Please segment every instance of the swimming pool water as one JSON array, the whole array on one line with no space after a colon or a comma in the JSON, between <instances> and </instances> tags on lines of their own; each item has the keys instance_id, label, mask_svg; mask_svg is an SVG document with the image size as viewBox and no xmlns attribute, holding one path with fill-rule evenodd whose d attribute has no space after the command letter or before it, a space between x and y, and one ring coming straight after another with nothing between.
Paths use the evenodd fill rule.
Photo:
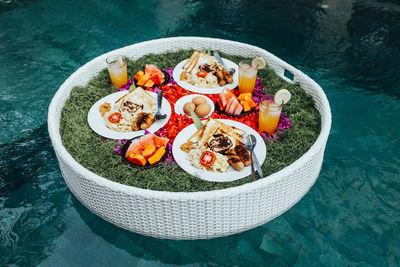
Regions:
<instances>
[{"instance_id":1,"label":"swimming pool water","mask_svg":"<svg viewBox=\"0 0 400 267\"><path fill-rule=\"evenodd\" d=\"M0 264L59 266L136 265L143 266L183 264L188 265L291 266L397 266L400 261L400 121L400 5L395 1L354 0L320 1L315 0L251 1L236 0L220 1L100 1L0 0ZM320 176L310 191L298 204L281 216L266 224L243 233L211 240L185 241L160 240L125 231L102 220L88 210L71 194L62 177L47 132L47 109L53 95L64 80L81 65L105 52L134 43L157 38L182 35L205 36L241 41L264 48L306 73L324 88L331 105L333 122Z\"/></svg>"}]
</instances>

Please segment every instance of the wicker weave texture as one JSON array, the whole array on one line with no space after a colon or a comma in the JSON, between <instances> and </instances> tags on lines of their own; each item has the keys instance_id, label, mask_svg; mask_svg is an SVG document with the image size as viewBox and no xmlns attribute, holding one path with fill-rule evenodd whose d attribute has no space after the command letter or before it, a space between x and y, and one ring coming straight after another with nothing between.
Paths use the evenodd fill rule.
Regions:
<instances>
[{"instance_id":1,"label":"wicker weave texture","mask_svg":"<svg viewBox=\"0 0 400 267\"><path fill-rule=\"evenodd\" d=\"M280 59L260 48L237 42L218 39L195 37L174 37L140 43L122 48L97 57L74 72L61 86L54 97L49 108L48 123L49 133L59 162L63 177L74 195L88 208L97 215L118 226L134 232L159 238L178 239L203 239L229 235L259 226L280 215L299 201L308 191L318 177L322 163L325 148L331 125L331 114L329 104L323 90L312 79ZM299 82L303 89L313 96L316 107L321 115L321 132L316 142L302 157L282 170L263 179L237 187L214 191L189 193L164 192L141 189L116 183L92 173L75 161L62 145L59 129L61 110L73 87L86 84L90 79L105 67L105 59L112 54L121 54L136 59L148 53L160 53L182 49L205 49L208 48L218 50L229 54L250 57L263 56L269 65L282 77L285 69L294 74L294 81Z\"/></svg>"}]
</instances>

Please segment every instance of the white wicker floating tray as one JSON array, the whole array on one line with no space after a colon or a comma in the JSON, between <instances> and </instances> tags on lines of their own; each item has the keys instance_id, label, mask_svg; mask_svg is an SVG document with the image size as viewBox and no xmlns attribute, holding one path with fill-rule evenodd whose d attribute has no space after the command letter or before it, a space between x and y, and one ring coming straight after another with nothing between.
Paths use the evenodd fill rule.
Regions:
<instances>
[{"instance_id":1,"label":"white wicker floating tray","mask_svg":"<svg viewBox=\"0 0 400 267\"><path fill-rule=\"evenodd\" d=\"M261 48L237 42L219 39L196 37L174 37L143 42L115 50L97 57L74 72L61 86L55 95L49 108L48 119L48 128L51 140L58 159L63 177L73 194L89 209L102 218L118 226L134 232L159 238L178 239L208 239L238 233L263 224L280 215L297 203L308 191L317 179L322 165L324 152L331 126L331 113L328 101L321 87L302 72ZM160 53L182 49L196 49L201 50L209 48L233 55L240 55L246 57L254 57L261 56L266 59L267 63L282 78L289 81L283 74L286 69L294 75L293 82L298 82L307 93L311 94L321 117L321 132L315 143L304 155L287 167L265 178L239 186L221 190L202 192L169 192L148 190L125 185L103 178L88 170L75 161L62 144L59 128L61 111L73 87L77 85L84 85L105 67L105 59L112 54L121 54L136 59L150 53Z\"/></svg>"}]
</instances>

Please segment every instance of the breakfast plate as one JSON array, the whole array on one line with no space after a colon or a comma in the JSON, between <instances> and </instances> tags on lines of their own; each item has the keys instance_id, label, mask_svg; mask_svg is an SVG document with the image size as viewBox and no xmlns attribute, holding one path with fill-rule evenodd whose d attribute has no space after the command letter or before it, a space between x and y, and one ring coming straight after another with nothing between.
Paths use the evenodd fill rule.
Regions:
<instances>
[{"instance_id":1,"label":"breakfast plate","mask_svg":"<svg viewBox=\"0 0 400 267\"><path fill-rule=\"evenodd\" d=\"M181 147L187 140L197 132L197 129L193 123L182 130L176 137L172 146L172 153L176 162L184 171L203 180L215 182L228 182L240 179L250 175L251 173L251 166L245 166L241 171L236 170L230 165L226 172L215 171L211 171L197 168L191 164L188 153L184 152ZM266 157L266 147L263 138L252 128L242 123L232 120L218 119L217 121L221 122L227 125L235 127L243 131L247 134L253 134L256 138L257 142L254 151L261 165L263 163Z\"/></svg>"},{"instance_id":2,"label":"breakfast plate","mask_svg":"<svg viewBox=\"0 0 400 267\"><path fill-rule=\"evenodd\" d=\"M120 91L111 94L97 101L89 110L87 119L90 127L93 131L102 136L111 139L131 139L138 136L143 135L145 131L141 130L130 132L121 132L114 130L108 128L104 119L101 115L99 111L101 105L106 102L110 103L112 105L119 99L124 96L129 92L126 91ZM168 101L163 97L161 112L168 116L164 119L160 120L156 120L147 130L152 133L156 132L158 130L166 124L170 118L172 109ZM149 94L155 99L157 98L157 94L149 91L145 91Z\"/></svg>"},{"instance_id":3,"label":"breakfast plate","mask_svg":"<svg viewBox=\"0 0 400 267\"><path fill-rule=\"evenodd\" d=\"M227 59L223 58L223 60L225 64L228 68L233 68L236 70L235 71L232 76L233 76L233 83L229 84L225 84L224 86L219 86L212 88L205 88L196 86L189 83L180 79L181 75L184 70L183 71L183 66L187 63L188 59L182 61L177 65L175 67L173 71L173 78L177 83L177 84L183 88L193 92L207 94L217 94L221 93L224 88L227 88L231 90L237 87L238 85L238 65L231 61Z\"/></svg>"}]
</instances>

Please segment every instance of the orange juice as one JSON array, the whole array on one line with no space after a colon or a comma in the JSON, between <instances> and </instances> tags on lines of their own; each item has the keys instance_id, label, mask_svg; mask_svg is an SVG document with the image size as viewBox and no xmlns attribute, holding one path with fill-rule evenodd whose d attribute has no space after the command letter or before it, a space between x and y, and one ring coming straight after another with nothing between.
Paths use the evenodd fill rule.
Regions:
<instances>
[{"instance_id":1,"label":"orange juice","mask_svg":"<svg viewBox=\"0 0 400 267\"><path fill-rule=\"evenodd\" d=\"M111 56L106 60L110 77L111 80L114 85L120 90L121 86L127 84L128 80L127 75L127 67L126 58L122 56Z\"/></svg>"},{"instance_id":2,"label":"orange juice","mask_svg":"<svg viewBox=\"0 0 400 267\"><path fill-rule=\"evenodd\" d=\"M277 128L280 117L280 114L282 109L282 105L279 105L274 102L270 100L265 100L260 103L259 110L259 131L263 132L267 132L269 134L273 134Z\"/></svg>"},{"instance_id":3,"label":"orange juice","mask_svg":"<svg viewBox=\"0 0 400 267\"><path fill-rule=\"evenodd\" d=\"M257 68L253 67L250 62L245 61L241 61L239 64L239 86L238 84L240 94L245 93L253 93L256 81L257 73Z\"/></svg>"}]
</instances>

